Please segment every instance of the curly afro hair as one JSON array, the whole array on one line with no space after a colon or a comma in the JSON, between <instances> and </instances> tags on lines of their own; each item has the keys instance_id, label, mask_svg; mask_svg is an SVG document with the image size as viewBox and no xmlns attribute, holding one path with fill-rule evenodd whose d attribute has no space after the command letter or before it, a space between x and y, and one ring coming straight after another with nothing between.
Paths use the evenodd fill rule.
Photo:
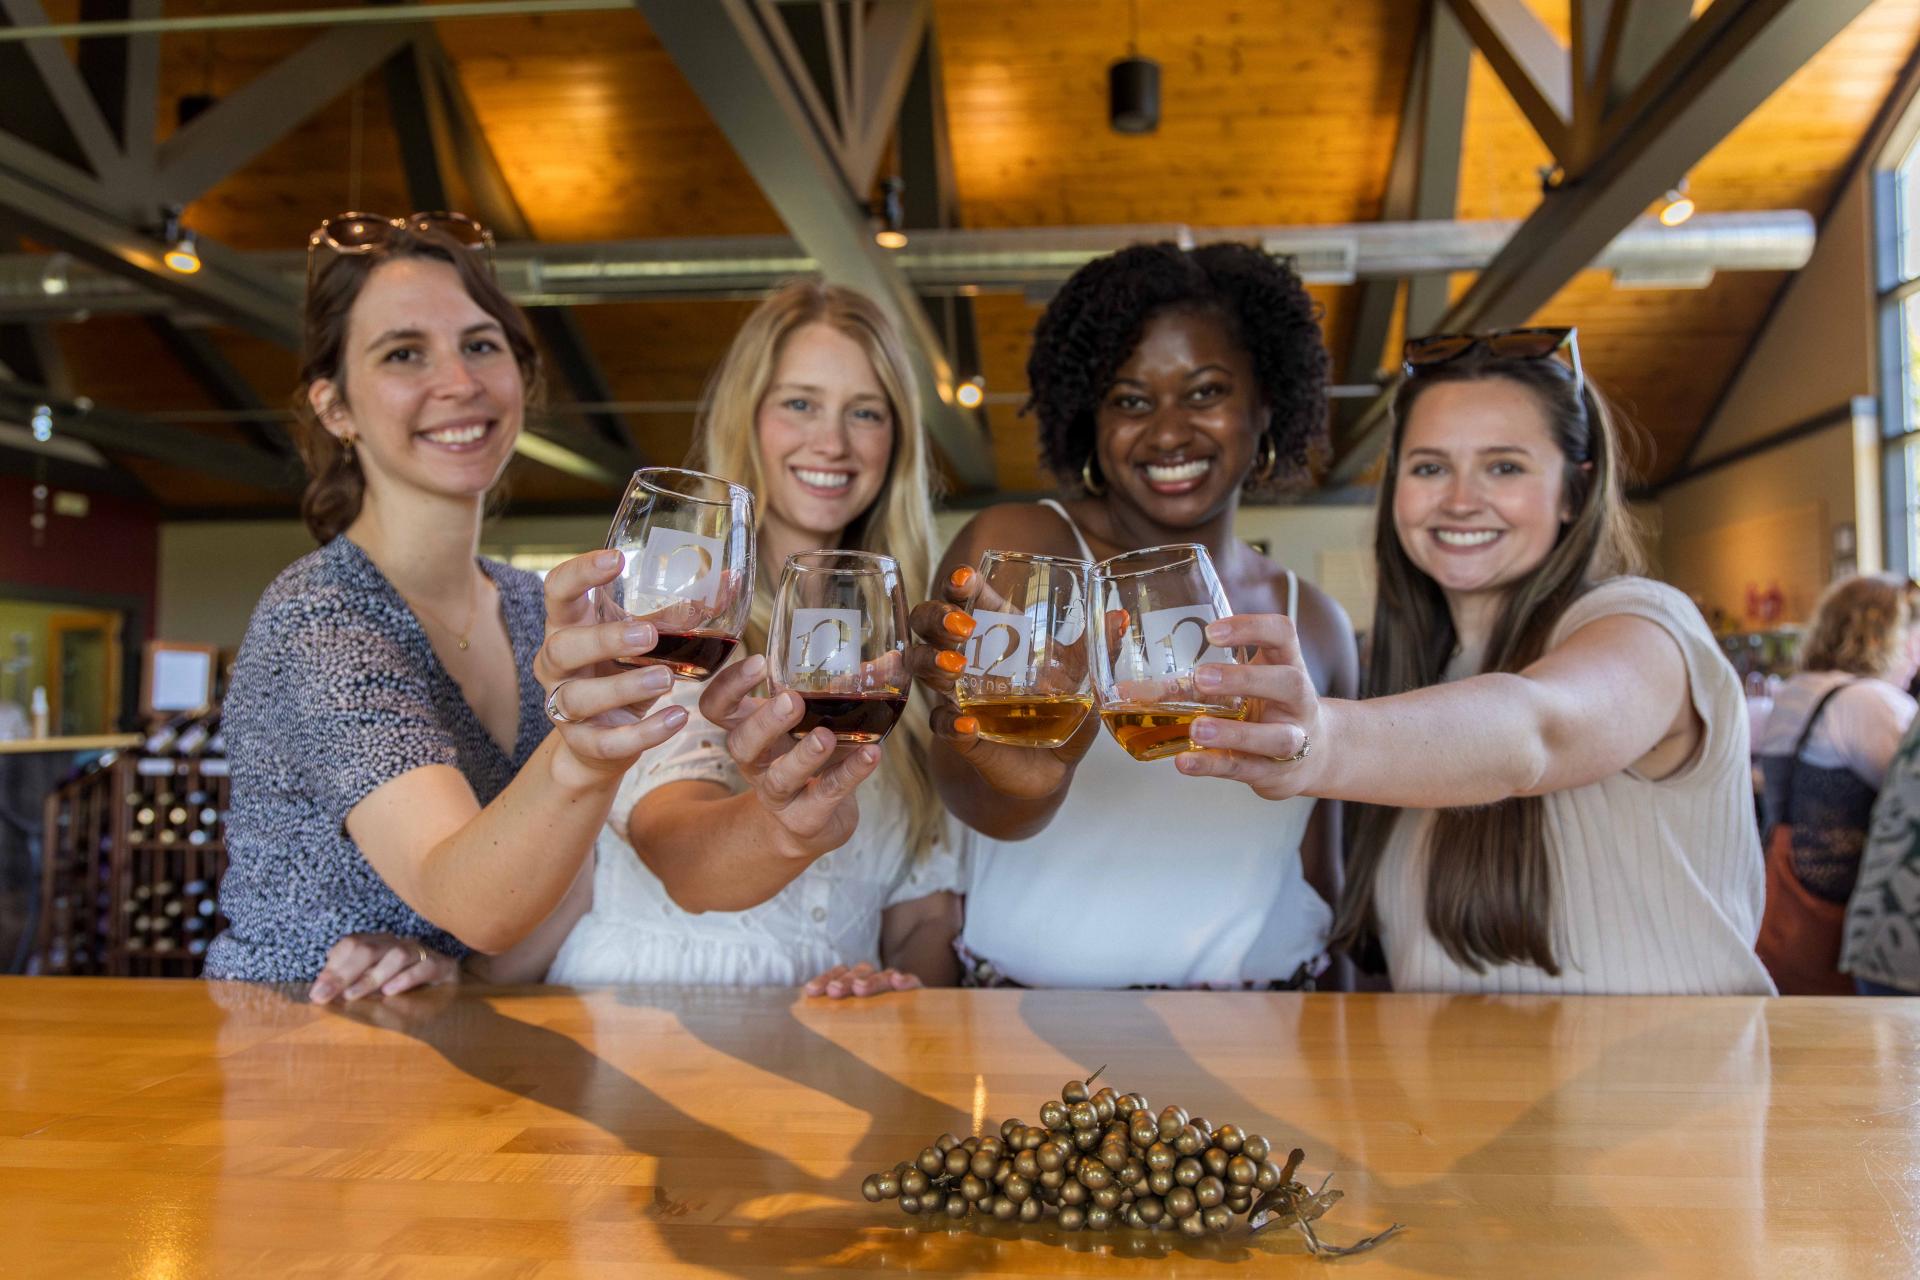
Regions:
<instances>
[{"instance_id":1,"label":"curly afro hair","mask_svg":"<svg viewBox=\"0 0 1920 1280\"><path fill-rule=\"evenodd\" d=\"M1190 250L1165 242L1135 245L1086 264L1068 279L1038 322L1028 366L1030 397L1026 407L1038 414L1042 462L1063 482L1076 483L1095 446L1095 412L1118 370L1132 354L1151 315L1170 308L1195 308L1220 314L1251 357L1263 400L1272 412L1269 428L1277 462L1268 483L1287 488L1309 479L1313 463L1327 448L1327 394L1329 359L1318 322L1318 309L1290 264L1248 244L1217 243Z\"/></svg>"}]
</instances>

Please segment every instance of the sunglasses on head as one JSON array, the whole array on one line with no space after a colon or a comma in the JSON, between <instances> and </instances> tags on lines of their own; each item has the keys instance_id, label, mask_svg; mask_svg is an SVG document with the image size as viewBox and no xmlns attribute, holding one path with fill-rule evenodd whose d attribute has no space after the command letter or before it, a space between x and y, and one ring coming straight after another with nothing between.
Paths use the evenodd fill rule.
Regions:
<instances>
[{"instance_id":1,"label":"sunglasses on head","mask_svg":"<svg viewBox=\"0 0 1920 1280\"><path fill-rule=\"evenodd\" d=\"M439 232L466 248L485 253L491 272L494 238L490 230L470 216L456 211L415 212L401 217L355 212L337 214L322 221L309 237L308 248L307 283L310 291L313 284L315 252L323 246L340 255L358 255L376 252L390 246L396 231Z\"/></svg>"},{"instance_id":2,"label":"sunglasses on head","mask_svg":"<svg viewBox=\"0 0 1920 1280\"><path fill-rule=\"evenodd\" d=\"M1579 353L1576 329L1571 327L1537 327L1498 330L1482 333L1438 334L1409 340L1403 350L1403 372L1409 378L1415 378L1474 353L1504 360L1551 360L1563 349L1567 350L1577 393L1584 390L1584 373Z\"/></svg>"}]
</instances>

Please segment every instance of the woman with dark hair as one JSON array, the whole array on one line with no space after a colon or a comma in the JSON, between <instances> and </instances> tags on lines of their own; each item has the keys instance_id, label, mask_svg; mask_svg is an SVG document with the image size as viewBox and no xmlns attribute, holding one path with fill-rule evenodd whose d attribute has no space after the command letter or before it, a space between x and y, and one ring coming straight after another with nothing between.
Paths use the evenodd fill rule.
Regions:
<instances>
[{"instance_id":1,"label":"woman with dark hair","mask_svg":"<svg viewBox=\"0 0 1920 1280\"><path fill-rule=\"evenodd\" d=\"M484 503L508 463L539 380L536 351L525 322L492 278L485 231L457 214L388 220L341 214L311 237L299 441L311 475L302 511L320 547L282 572L256 607L232 674L223 719L233 766L227 868L219 899L231 926L208 947L208 977L312 983L311 999L351 998L451 979L466 952L499 953L533 934L577 879L626 768L686 722L682 708L641 716L671 684L666 667L622 668L614 661L652 648L650 625L594 624L588 593L618 573L617 552L576 557L539 579L476 556Z\"/></svg>"},{"instance_id":2,"label":"woman with dark hair","mask_svg":"<svg viewBox=\"0 0 1920 1280\"><path fill-rule=\"evenodd\" d=\"M1207 628L1213 643L1259 647L1259 664L1202 667L1199 687L1260 699L1248 723L1198 719L1192 735L1212 748L1179 757L1183 773L1236 779L1274 801L1310 795L1362 802L1334 943L1364 956L1380 943L1396 989L1560 993L1771 993L1774 988L1753 950L1762 904L1762 866L1752 816L1747 721L1739 681L1693 604L1676 589L1639 577L1613 418L1581 373L1572 330L1519 330L1487 335L1447 335L1410 342L1381 489L1376 541L1378 593L1365 702L1320 698L1310 681L1293 625L1283 617L1235 615Z\"/></svg>"},{"instance_id":3,"label":"woman with dark hair","mask_svg":"<svg viewBox=\"0 0 1920 1280\"><path fill-rule=\"evenodd\" d=\"M1057 986L1309 986L1320 972L1339 876L1337 808L1302 799L1278 809L1224 790L1198 805L1169 762L1136 763L1090 718L1064 747L1027 748L986 741L950 697L971 619L959 609L978 591L974 566L989 548L1096 560L1169 542L1205 544L1234 610L1294 617L1314 682L1330 696L1351 696L1357 676L1353 632L1342 610L1327 596L1235 537L1235 518L1245 488L1298 483L1325 439L1327 359L1313 302L1292 268L1253 247L1224 243L1191 250L1160 243L1132 247L1085 265L1064 285L1039 322L1027 371L1045 462L1080 494L1068 501L996 505L973 519L947 549L938 573L948 598L915 609L914 675L945 698L933 711L935 780L951 810L984 836L971 857L962 953L969 982Z\"/></svg>"},{"instance_id":4,"label":"woman with dark hair","mask_svg":"<svg viewBox=\"0 0 1920 1280\"><path fill-rule=\"evenodd\" d=\"M1915 671L1914 584L1900 577L1875 574L1850 576L1832 585L1821 597L1801 644L1797 670L1781 689L1754 750L1765 779L1768 891L1758 951L1783 994L1854 994L1854 982L1839 971L1845 910L1856 883L1876 800L1902 738L1917 711L1904 687Z\"/></svg>"}]
</instances>

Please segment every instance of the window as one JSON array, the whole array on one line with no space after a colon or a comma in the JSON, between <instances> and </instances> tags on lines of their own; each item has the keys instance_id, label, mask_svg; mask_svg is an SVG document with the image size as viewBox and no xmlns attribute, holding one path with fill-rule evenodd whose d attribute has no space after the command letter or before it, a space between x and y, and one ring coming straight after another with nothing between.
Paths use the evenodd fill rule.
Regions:
<instances>
[{"instance_id":1,"label":"window","mask_svg":"<svg viewBox=\"0 0 1920 1280\"><path fill-rule=\"evenodd\" d=\"M1889 163L1875 175L1877 262L1881 356L1881 417L1885 442L1882 452L1887 569L1912 575L1920 571L1920 136L1911 125L1903 125L1888 152Z\"/></svg>"}]
</instances>

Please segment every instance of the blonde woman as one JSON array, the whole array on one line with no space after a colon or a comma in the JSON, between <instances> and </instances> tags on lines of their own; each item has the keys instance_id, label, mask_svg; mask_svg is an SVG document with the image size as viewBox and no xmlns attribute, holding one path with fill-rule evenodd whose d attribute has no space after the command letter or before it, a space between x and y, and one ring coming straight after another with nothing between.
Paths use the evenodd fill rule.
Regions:
<instances>
[{"instance_id":1,"label":"blonde woman","mask_svg":"<svg viewBox=\"0 0 1920 1280\"><path fill-rule=\"evenodd\" d=\"M895 328L868 298L839 287L801 280L775 293L747 320L713 378L697 431L694 465L752 488L757 498L760 575L744 658L703 686L679 685L670 699L692 717L676 746L627 775L599 843L588 910L584 882L573 905L585 911L546 974L553 982L802 985L814 994L859 995L956 981L960 869L956 834L928 780L926 716L907 716L887 742L842 752L824 728L795 743L788 733L802 718L798 697L758 697L774 585L788 555L821 547L882 551L898 560L910 599L924 596L933 540L928 465L909 366Z\"/></svg>"},{"instance_id":2,"label":"blonde woman","mask_svg":"<svg viewBox=\"0 0 1920 1280\"><path fill-rule=\"evenodd\" d=\"M1855 575L1833 584L1822 596L1803 640L1797 670L1782 688L1755 748L1765 780L1768 892L1757 950L1783 994L1853 994L1854 982L1839 971L1844 915L1858 878L1875 804L1898 746L1916 714L1916 702L1905 690L1916 669L1913 583L1891 575Z\"/></svg>"}]
</instances>

